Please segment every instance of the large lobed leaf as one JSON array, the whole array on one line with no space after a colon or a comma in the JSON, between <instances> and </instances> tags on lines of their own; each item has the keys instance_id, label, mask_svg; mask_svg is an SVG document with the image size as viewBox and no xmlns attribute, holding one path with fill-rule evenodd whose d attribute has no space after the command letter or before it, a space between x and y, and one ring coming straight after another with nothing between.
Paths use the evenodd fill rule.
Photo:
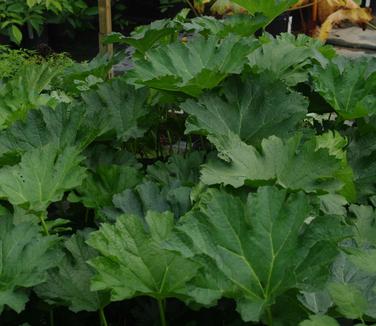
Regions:
<instances>
[{"instance_id":1,"label":"large lobed leaf","mask_svg":"<svg viewBox=\"0 0 376 326\"><path fill-rule=\"evenodd\" d=\"M294 4L298 2L298 0L230 0L244 8L251 14L261 13L268 18L270 22Z\"/></svg>"},{"instance_id":2,"label":"large lobed leaf","mask_svg":"<svg viewBox=\"0 0 376 326\"><path fill-rule=\"evenodd\" d=\"M350 234L337 219L328 216L320 217L313 216L308 197L302 193L291 194L273 187L261 187L256 194L250 194L246 204L241 199L217 190L211 190L204 195L197 209L193 210L182 219L172 237L168 242L167 247L193 259L198 259L202 256L208 256L214 263L214 268L228 279L234 288L225 295L237 300L237 309L245 321L258 321L263 316L265 309L272 305L277 297L292 288L305 288L325 280L328 275L330 263L337 253L337 242ZM306 221L311 215L310 222Z\"/></svg>"},{"instance_id":3,"label":"large lobed leaf","mask_svg":"<svg viewBox=\"0 0 376 326\"><path fill-rule=\"evenodd\" d=\"M62 149L68 146L76 146L80 148L84 148L92 141L104 131L88 118L88 112L91 108L86 108L80 104L61 104L55 109L48 107L43 107L39 110L34 110L30 111L25 121L18 121L9 128L0 134L0 154L20 153L44 146L50 143L54 143L56 147Z\"/></svg>"},{"instance_id":4,"label":"large lobed leaf","mask_svg":"<svg viewBox=\"0 0 376 326\"><path fill-rule=\"evenodd\" d=\"M269 74L233 77L225 81L220 92L215 91L204 94L197 101L190 99L183 103L180 107L191 116L187 120L186 133L199 133L207 135L225 135L231 132L237 135L246 143L258 145L262 139L274 135L280 137L285 137L297 129L298 124L302 122L307 112L308 102L303 96L288 89Z\"/></svg>"},{"instance_id":5,"label":"large lobed leaf","mask_svg":"<svg viewBox=\"0 0 376 326\"><path fill-rule=\"evenodd\" d=\"M0 221L0 313L6 305L18 312L22 311L28 299L28 292L30 288L45 281L47 276L47 270L57 264L61 258L60 251L56 250L56 246L58 241L55 236L42 236L38 225L30 223L23 223L13 226L12 217L8 216L1 216Z\"/></svg>"},{"instance_id":6,"label":"large lobed leaf","mask_svg":"<svg viewBox=\"0 0 376 326\"><path fill-rule=\"evenodd\" d=\"M58 68L51 69L47 64L39 66L35 65L26 66L18 72L16 76L6 84L0 84L0 129L4 129L16 121L24 118L29 110L37 108L39 106L47 104L50 98L41 93L46 90L53 78L58 74L59 70Z\"/></svg>"},{"instance_id":7,"label":"large lobed leaf","mask_svg":"<svg viewBox=\"0 0 376 326\"><path fill-rule=\"evenodd\" d=\"M144 58L137 60L135 64L134 78L136 82L158 89L185 93L192 96L197 96L207 89L212 89L230 74L240 73L246 61L245 56L258 46L259 43L253 38L244 38L234 35L230 35L222 40L219 36L212 35L206 38L198 34L186 44L179 41L147 51Z\"/></svg>"},{"instance_id":8,"label":"large lobed leaf","mask_svg":"<svg viewBox=\"0 0 376 326\"><path fill-rule=\"evenodd\" d=\"M115 225L102 224L100 230L91 234L88 244L100 252L100 256L91 260L89 264L94 267L97 273L92 282L92 290L111 290L111 300L117 301L144 295L160 300L170 297L179 297L184 298L189 296L186 286L188 281L196 275L199 266L177 253L161 248L161 243L168 238L174 225L174 217L170 212L160 213L148 212L145 219L146 228L140 217L125 215L119 217Z\"/></svg>"},{"instance_id":9,"label":"large lobed leaf","mask_svg":"<svg viewBox=\"0 0 376 326\"><path fill-rule=\"evenodd\" d=\"M80 185L85 176L85 168L79 166L83 159L76 147L66 147L61 153L54 143L26 152L22 157L21 161L18 165L3 167L0 171L0 196L7 199L14 205L18 205L33 211L42 212L46 210L50 203L58 201L62 199L64 192Z\"/></svg>"},{"instance_id":10,"label":"large lobed leaf","mask_svg":"<svg viewBox=\"0 0 376 326\"><path fill-rule=\"evenodd\" d=\"M340 162L336 157L329 155L328 149L316 149L316 138L302 143L300 134L285 141L273 136L263 140L261 144L261 151L241 141L237 135L231 133L226 136L209 137L209 139L217 148L219 155L224 161L210 161L202 168L202 181L209 185L218 184L231 185L236 188L246 185L257 186L265 184L277 184L284 188L292 190L303 190L307 192L331 192L343 189L343 183L336 178L336 173L341 169Z\"/></svg>"},{"instance_id":11,"label":"large lobed leaf","mask_svg":"<svg viewBox=\"0 0 376 326\"><path fill-rule=\"evenodd\" d=\"M312 67L316 65L323 67L327 66L328 60L326 57L332 54L327 50L321 42L313 42L312 39L304 35L300 35L296 38L290 34L282 34L275 38L268 38L264 37L264 44L253 52L248 56L249 64L253 71L260 73L267 71L273 72L276 77L284 82L289 86L294 86L302 82L306 82L309 77L309 72Z\"/></svg>"},{"instance_id":12,"label":"large lobed leaf","mask_svg":"<svg viewBox=\"0 0 376 326\"><path fill-rule=\"evenodd\" d=\"M354 131L352 139L349 145L348 154L348 160L354 172L354 180L357 190L359 200L364 201L370 196L376 194L376 119L375 118L367 124L360 121L358 123L358 127L352 131Z\"/></svg>"},{"instance_id":13,"label":"large lobed leaf","mask_svg":"<svg viewBox=\"0 0 376 326\"><path fill-rule=\"evenodd\" d=\"M88 176L79 187L75 188L75 192L70 193L68 199L72 202L82 202L86 207L95 209L97 214L100 214L100 210L107 206L110 206L112 202L112 197L128 188L132 188L141 182L141 176L139 170L133 167L122 165L100 165L93 171L89 171Z\"/></svg>"},{"instance_id":14,"label":"large lobed leaf","mask_svg":"<svg viewBox=\"0 0 376 326\"><path fill-rule=\"evenodd\" d=\"M45 282L35 288L37 295L49 303L68 306L70 310L75 312L84 311L96 311L106 306L109 302L109 293L105 292L90 291L90 281L94 274L93 270L86 262L96 256L96 251L88 246L85 242L88 236L88 232L79 232L74 235L65 241L65 250L64 257L57 266L49 271Z\"/></svg>"},{"instance_id":15,"label":"large lobed leaf","mask_svg":"<svg viewBox=\"0 0 376 326\"><path fill-rule=\"evenodd\" d=\"M376 113L376 72L373 65L370 61L375 59L361 58L354 60L341 58L332 62L324 68L317 66L313 73L313 81L314 88L332 107L342 118L349 120L372 115Z\"/></svg>"},{"instance_id":16,"label":"large lobed leaf","mask_svg":"<svg viewBox=\"0 0 376 326\"><path fill-rule=\"evenodd\" d=\"M116 130L117 138L125 142L131 138L141 137L147 129L143 122L144 118L151 114L147 104L148 94L148 90L144 88L137 89L121 79L116 79L108 83L101 84L97 90L81 94L84 101L89 108L88 117L92 123L101 125L101 129L108 131Z\"/></svg>"}]
</instances>

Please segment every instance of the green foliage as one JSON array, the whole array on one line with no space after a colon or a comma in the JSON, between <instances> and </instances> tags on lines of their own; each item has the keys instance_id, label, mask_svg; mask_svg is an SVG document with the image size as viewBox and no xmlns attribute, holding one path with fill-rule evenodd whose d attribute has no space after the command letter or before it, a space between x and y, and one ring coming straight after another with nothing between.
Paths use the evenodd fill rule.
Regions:
<instances>
[{"instance_id":1,"label":"green foliage","mask_svg":"<svg viewBox=\"0 0 376 326\"><path fill-rule=\"evenodd\" d=\"M52 80L57 74L59 70L50 68L48 65L37 66L36 64L31 66L26 66L24 69L20 70L16 76L6 83L0 85L0 110L1 114L0 121L0 129L3 129L18 120L22 120L26 115L29 110L51 103L51 97L43 93L50 84Z\"/></svg>"},{"instance_id":2,"label":"green foliage","mask_svg":"<svg viewBox=\"0 0 376 326\"><path fill-rule=\"evenodd\" d=\"M256 1L246 0L231 0L235 3L247 10L251 14L253 15L257 13L261 13L268 18L270 22L298 1L299 0L260 0Z\"/></svg>"},{"instance_id":3,"label":"green foliage","mask_svg":"<svg viewBox=\"0 0 376 326\"><path fill-rule=\"evenodd\" d=\"M332 48L305 36L281 35L274 39L269 35L253 36L255 30L262 28L291 1L247 1L248 10L263 13L218 19L205 17L189 19L185 10L173 18L137 28L129 37L113 35L107 40L133 45L132 64L126 74L108 80L108 72L123 56L99 56L88 62L73 63L61 58L41 60L32 53L2 51L10 64L0 69L0 214L0 298L1 322L8 325L53 323L57 316L69 316L66 322L84 326L100 318L102 325L122 323L155 325L155 312L160 311L160 325L244 325L305 326L338 325L341 320L358 325L372 324L376 319L376 212L376 176L375 61L370 59L347 60L337 56ZM42 1L28 1L32 9L47 4Z\"/></svg>"},{"instance_id":4,"label":"green foliage","mask_svg":"<svg viewBox=\"0 0 376 326\"><path fill-rule=\"evenodd\" d=\"M353 60L341 58L341 59L331 63L325 68L318 67L313 71L314 86L315 90L326 100L341 117L350 120L363 117L370 115L375 114L375 108L376 98L372 91L376 88L376 73L375 64L364 58Z\"/></svg>"},{"instance_id":5,"label":"green foliage","mask_svg":"<svg viewBox=\"0 0 376 326\"><path fill-rule=\"evenodd\" d=\"M47 277L47 271L58 263L61 256L56 247L58 241L57 237L53 236L43 237L39 232L38 226L31 223L25 223L14 225L12 221L12 217L8 214L2 214L0 221L0 251L1 255L0 272L0 311L2 312L5 305L20 313L24 308L25 304L28 300L28 293L30 288L45 281Z\"/></svg>"},{"instance_id":6,"label":"green foliage","mask_svg":"<svg viewBox=\"0 0 376 326\"><path fill-rule=\"evenodd\" d=\"M94 6L90 8L87 2L83 0L74 1L70 0L14 0L10 1L0 0L0 33L9 37L11 41L19 45L24 37L22 31L23 28L27 27L29 37L34 38L36 34L40 35L43 31L44 25L48 22L61 22L65 20L75 28L84 26L78 24L78 17L84 19L98 12Z\"/></svg>"},{"instance_id":7,"label":"green foliage","mask_svg":"<svg viewBox=\"0 0 376 326\"><path fill-rule=\"evenodd\" d=\"M292 190L303 190L307 192L331 192L339 190L343 187L342 182L334 177L340 168L339 161L326 150L316 148L316 139L312 139L303 143L299 135L284 141L278 137L272 136L263 140L261 144L262 151L241 141L237 135L230 133L226 136L209 137L219 151L219 157L224 161L213 160L203 167L202 174L202 182L212 185L220 183L238 188L244 185L248 185L256 187L267 183L276 184L284 188Z\"/></svg>"},{"instance_id":8,"label":"green foliage","mask_svg":"<svg viewBox=\"0 0 376 326\"><path fill-rule=\"evenodd\" d=\"M32 211L40 212L44 212L51 203L61 200L65 191L80 185L85 176L85 168L81 167L80 164L83 158L75 147L68 147L60 152L54 143L51 143L42 147L27 152L23 155L20 163L14 166L4 167L0 170L0 180L1 186L0 191L0 195L14 205L18 205Z\"/></svg>"},{"instance_id":9,"label":"green foliage","mask_svg":"<svg viewBox=\"0 0 376 326\"><path fill-rule=\"evenodd\" d=\"M150 50L144 58L136 61L135 74L134 78L136 82L155 88L163 90L182 92L192 96L197 96L207 89L211 89L218 85L222 80L230 74L241 72L245 63L245 56L258 46L258 42L253 38L248 39L232 36L227 37L222 40L213 35L207 38L197 35L194 40L184 44L180 42L176 42Z\"/></svg>"},{"instance_id":10,"label":"green foliage","mask_svg":"<svg viewBox=\"0 0 376 326\"><path fill-rule=\"evenodd\" d=\"M90 289L90 279L94 274L93 270L87 265L86 261L96 256L96 252L85 243L88 232L80 232L65 241L64 252L64 258L59 262L58 266L51 269L45 282L35 288L38 295L49 303L68 306L70 310L75 312L84 311L95 311L106 306L109 302L109 295L105 292L92 292Z\"/></svg>"},{"instance_id":11,"label":"green foliage","mask_svg":"<svg viewBox=\"0 0 376 326\"><path fill-rule=\"evenodd\" d=\"M316 217L308 225L306 220L311 213L308 198L302 193L287 195L286 191L270 187L260 187L256 194L250 194L246 204L239 199L222 192L212 191L205 194L201 199L199 208L183 218L176 230L176 234L169 243L169 248L180 252L187 257L193 257L203 255L210 257L219 271L234 284L235 288L229 296L237 299L237 309L245 321L258 321L278 295L292 288L303 288L307 277L312 280L319 276L325 278L325 270L336 254L335 242L346 236L346 232L339 221L331 220L327 217ZM336 227L336 234L330 231L331 227Z\"/></svg>"},{"instance_id":12,"label":"green foliage","mask_svg":"<svg viewBox=\"0 0 376 326\"><path fill-rule=\"evenodd\" d=\"M172 213L150 213L145 216L146 230L139 216L125 215L119 217L115 225L103 224L99 231L93 233L88 241L89 245L100 251L100 256L91 260L90 264L99 272L93 279L92 288L96 290L111 289L111 299L116 301L140 295L148 295L158 300L162 300L171 297L182 297L189 296L185 284L195 276L198 268L197 264L174 253L161 248L160 244L168 238L174 226Z\"/></svg>"},{"instance_id":13,"label":"green foliage","mask_svg":"<svg viewBox=\"0 0 376 326\"><path fill-rule=\"evenodd\" d=\"M307 112L308 103L304 97L297 93L289 91L284 85L269 75L265 74L261 76L247 76L247 78L232 78L223 83L221 92L215 91L207 93L200 97L197 101L190 99L181 105L182 109L191 116L187 121L186 132L193 133L200 133L206 135L225 135L231 132L236 134L245 142L249 144L259 144L261 140L273 135L281 137L285 137L297 129L298 124L302 122Z\"/></svg>"}]
</instances>

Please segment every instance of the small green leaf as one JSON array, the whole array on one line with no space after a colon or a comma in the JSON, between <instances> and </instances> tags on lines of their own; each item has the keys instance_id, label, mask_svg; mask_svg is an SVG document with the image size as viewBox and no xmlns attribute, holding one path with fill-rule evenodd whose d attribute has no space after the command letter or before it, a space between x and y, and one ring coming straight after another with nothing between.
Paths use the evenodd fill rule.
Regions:
<instances>
[{"instance_id":1,"label":"small green leaf","mask_svg":"<svg viewBox=\"0 0 376 326\"><path fill-rule=\"evenodd\" d=\"M328 287L329 292L334 302L337 306L338 311L346 317L346 318L355 319L361 318L365 313L368 307L367 301L359 289L352 285L348 284L335 283L331 283Z\"/></svg>"},{"instance_id":2,"label":"small green leaf","mask_svg":"<svg viewBox=\"0 0 376 326\"><path fill-rule=\"evenodd\" d=\"M23 38L22 33L19 28L16 25L12 25L10 29L10 36L12 41L19 45L21 43L22 39Z\"/></svg>"}]
</instances>

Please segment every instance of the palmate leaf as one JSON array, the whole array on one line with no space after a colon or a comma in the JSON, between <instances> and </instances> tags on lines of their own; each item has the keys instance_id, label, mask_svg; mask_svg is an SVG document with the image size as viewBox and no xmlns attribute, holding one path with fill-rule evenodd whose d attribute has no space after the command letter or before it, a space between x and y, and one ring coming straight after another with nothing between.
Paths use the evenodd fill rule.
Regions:
<instances>
[{"instance_id":1,"label":"palmate leaf","mask_svg":"<svg viewBox=\"0 0 376 326\"><path fill-rule=\"evenodd\" d=\"M167 162L163 162L159 161L147 168L147 178L158 183L163 186L168 186L172 187L177 186L195 186L199 181L200 167L204 160L205 152L194 151L185 155L174 155L170 156Z\"/></svg>"},{"instance_id":2,"label":"palmate leaf","mask_svg":"<svg viewBox=\"0 0 376 326\"><path fill-rule=\"evenodd\" d=\"M360 269L352 263L348 256L344 254L340 254L333 265L332 272L333 275L327 288L334 302L337 306L339 311L345 316L349 318L358 318L363 315L367 315L373 318L376 318L376 278L375 273L368 273Z\"/></svg>"},{"instance_id":3,"label":"palmate leaf","mask_svg":"<svg viewBox=\"0 0 376 326\"><path fill-rule=\"evenodd\" d=\"M299 83L307 81L309 77L309 69L317 64L320 66L325 67L329 60L319 51L325 46L321 43L315 43L308 41L310 38L300 35L296 38L290 34L282 34L275 38L266 39L266 43L257 49L248 56L249 64L254 72L260 73L267 71L273 72L276 77L284 82L289 86L294 86Z\"/></svg>"},{"instance_id":4,"label":"palmate leaf","mask_svg":"<svg viewBox=\"0 0 376 326\"><path fill-rule=\"evenodd\" d=\"M47 64L43 65L34 65L26 66L18 72L16 76L6 84L0 85L0 129L4 129L16 121L24 118L29 110L37 108L38 106L45 105L49 102L50 97L42 95L42 93L49 85L51 81L59 72L58 68L51 69Z\"/></svg>"},{"instance_id":5,"label":"palmate leaf","mask_svg":"<svg viewBox=\"0 0 376 326\"><path fill-rule=\"evenodd\" d=\"M370 116L376 113L376 97L375 93L376 87L376 71L370 61L374 59L361 58L353 60L342 58L332 62L324 68L317 66L313 72L314 89L322 96L343 119L350 120L363 117Z\"/></svg>"},{"instance_id":6,"label":"palmate leaf","mask_svg":"<svg viewBox=\"0 0 376 326\"><path fill-rule=\"evenodd\" d=\"M83 100L89 108L88 119L94 123L100 124L102 129L109 131L116 130L117 138L123 141L127 141L131 138L141 137L146 132L147 128L143 123L143 119L151 113L147 104L148 94L148 90L144 88L137 89L121 79L115 79L110 82L101 84L96 91L91 91L82 94Z\"/></svg>"},{"instance_id":7,"label":"palmate leaf","mask_svg":"<svg viewBox=\"0 0 376 326\"><path fill-rule=\"evenodd\" d=\"M227 135L230 131L237 135L246 143L257 145L265 138L274 135L281 137L285 137L297 129L298 124L302 122L307 112L308 101L301 95L288 89L269 74L253 75L232 78L225 81L220 92L212 92L204 94L196 101L190 99L183 103L180 107L190 115L186 124L186 133L200 133L206 135Z\"/></svg>"},{"instance_id":8,"label":"palmate leaf","mask_svg":"<svg viewBox=\"0 0 376 326\"><path fill-rule=\"evenodd\" d=\"M211 34L215 34L219 36L224 37L232 33L242 36L252 36L256 31L265 26L267 22L267 18L262 15L258 14L254 16L246 15L234 15L228 16L221 20L211 16L204 16L196 17L192 19L188 22L184 24L184 29L189 32L193 32L200 33L204 35Z\"/></svg>"},{"instance_id":9,"label":"palmate leaf","mask_svg":"<svg viewBox=\"0 0 376 326\"><path fill-rule=\"evenodd\" d=\"M246 61L245 56L258 46L258 41L252 38L244 38L234 35L230 35L222 40L218 36L212 35L206 37L198 35L186 43L178 42L173 43L153 49L146 53L144 58L140 59L135 62L134 80L138 83L144 84L150 87L158 89L176 92L182 92L192 96L197 96L207 89L212 89L230 74L240 73Z\"/></svg>"},{"instance_id":10,"label":"palmate leaf","mask_svg":"<svg viewBox=\"0 0 376 326\"><path fill-rule=\"evenodd\" d=\"M9 128L0 134L0 154L21 153L46 145L49 143L55 143L56 147L62 149L68 146L76 146L79 148L84 148L103 132L98 125L88 119L87 114L88 109L79 104L61 104L55 109L48 107L44 107L39 110L34 110L30 111L25 121L18 121Z\"/></svg>"},{"instance_id":11,"label":"palmate leaf","mask_svg":"<svg viewBox=\"0 0 376 326\"><path fill-rule=\"evenodd\" d=\"M345 197L348 201L353 202L357 199L356 189L354 181L354 174L352 169L350 165L348 164L346 148L348 144L348 140L340 135L340 133L336 131L332 132L330 131L316 137L317 143L317 148L325 148L329 150L330 155L334 156L341 161L341 169L337 172L336 177L344 183L344 188L338 193Z\"/></svg>"},{"instance_id":12,"label":"palmate leaf","mask_svg":"<svg viewBox=\"0 0 376 326\"><path fill-rule=\"evenodd\" d=\"M352 262L350 256L344 253L340 253L335 260L331 269L331 276L323 291L317 292L321 294L313 293L309 295L314 295L316 300L315 304L327 308L320 312L325 313L331 306L336 306L338 311L345 317L353 319L359 318L366 315L376 319L376 280L375 273L369 273L361 269ZM306 305L307 308L312 310L312 308ZM328 303L328 298L331 299Z\"/></svg>"},{"instance_id":13,"label":"palmate leaf","mask_svg":"<svg viewBox=\"0 0 376 326\"><path fill-rule=\"evenodd\" d=\"M58 264L61 257L60 252L56 248L58 241L57 237L53 236L42 236L38 225L31 223L22 223L17 225L13 225L11 216L6 215L0 217L0 314L6 305L18 312L22 311L28 299L28 289L45 281L48 269Z\"/></svg>"},{"instance_id":14,"label":"palmate leaf","mask_svg":"<svg viewBox=\"0 0 376 326\"><path fill-rule=\"evenodd\" d=\"M370 196L376 194L376 120L371 124L365 124L360 121L358 127L355 131L348 148L348 160L354 172L354 178L359 200L364 201Z\"/></svg>"},{"instance_id":15,"label":"palmate leaf","mask_svg":"<svg viewBox=\"0 0 376 326\"><path fill-rule=\"evenodd\" d=\"M88 236L88 232L79 232L65 241L65 254L63 259L59 262L58 266L52 269L48 272L48 276L45 282L34 289L39 297L51 304L64 305L74 312L85 311L96 311L106 306L109 302L109 292L96 292L90 290L90 281L94 274L93 270L86 262L97 255L95 250L88 246L85 242Z\"/></svg>"},{"instance_id":16,"label":"palmate leaf","mask_svg":"<svg viewBox=\"0 0 376 326\"><path fill-rule=\"evenodd\" d=\"M340 169L340 163L338 159L330 155L326 149L317 149L316 139L314 138L302 144L300 134L285 141L273 136L263 140L261 144L261 151L241 141L238 136L230 133L226 136L209 137L210 141L216 146L220 156L224 161L210 161L202 168L202 181L208 185L219 184L230 185L237 188L247 185L256 186L266 184L277 184L284 188L292 190L303 190L307 192L334 192L342 189L343 183L336 179L336 174Z\"/></svg>"},{"instance_id":17,"label":"palmate leaf","mask_svg":"<svg viewBox=\"0 0 376 326\"><path fill-rule=\"evenodd\" d=\"M83 159L76 147L66 147L61 153L54 143L26 152L23 156L20 163L14 166L3 167L0 171L0 196L7 199L14 205L18 205L33 211L42 212L46 210L50 203L58 201L63 197L64 192L80 185L85 176L85 168L79 166Z\"/></svg>"},{"instance_id":18,"label":"palmate leaf","mask_svg":"<svg viewBox=\"0 0 376 326\"><path fill-rule=\"evenodd\" d=\"M159 300L171 297L185 298L189 296L186 287L187 283L196 275L199 265L187 259L178 254L161 248L161 243L168 239L174 225L174 217L170 212L160 213L149 212L145 219L147 229L140 218L130 215L124 215L119 217L115 225L102 224L100 230L91 234L88 244L100 252L100 256L89 261L97 272L92 281L92 290L111 290L111 301L117 301L131 298L137 296L147 295Z\"/></svg>"},{"instance_id":19,"label":"palmate leaf","mask_svg":"<svg viewBox=\"0 0 376 326\"><path fill-rule=\"evenodd\" d=\"M261 187L256 194L250 194L246 205L241 199L217 190L211 190L202 197L200 205L185 216L178 225L173 235L167 242L167 247L182 254L187 257L200 259L202 255L209 257L215 262L215 266L233 285L236 289L226 295L237 300L237 309L245 321L259 321L267 307L272 305L277 297L290 289L302 288L325 281L329 271L329 266L337 253L337 242L348 236L348 232L337 219L328 216L315 218L308 224L307 219L312 213L308 197L301 192L288 195L286 191L271 187ZM333 226L336 232L330 231Z\"/></svg>"},{"instance_id":20,"label":"palmate leaf","mask_svg":"<svg viewBox=\"0 0 376 326\"><path fill-rule=\"evenodd\" d=\"M118 194L114 195L113 200L114 209L110 207L104 210L105 215L112 220L116 220L121 215L125 213L140 217L140 218L146 215L148 211L152 211L162 213L166 211L170 211L173 212L175 217L177 218L186 213L191 207L190 195L192 190L191 187L176 185L161 186L154 182L147 181L138 185L133 189L127 189Z\"/></svg>"},{"instance_id":21,"label":"palmate leaf","mask_svg":"<svg viewBox=\"0 0 376 326\"><path fill-rule=\"evenodd\" d=\"M247 10L251 14L260 13L269 18L269 23L299 0L230 0L239 5Z\"/></svg>"},{"instance_id":22,"label":"palmate leaf","mask_svg":"<svg viewBox=\"0 0 376 326\"><path fill-rule=\"evenodd\" d=\"M370 206L360 205L350 205L350 212L353 213L356 218L354 222L356 231L354 237L359 247L366 247L370 245L376 247L376 210Z\"/></svg>"},{"instance_id":23,"label":"palmate leaf","mask_svg":"<svg viewBox=\"0 0 376 326\"><path fill-rule=\"evenodd\" d=\"M89 171L88 175L81 185L75 189L75 192L71 192L68 198L69 201L74 202L82 202L86 207L95 209L97 214L100 214L100 210L107 206L110 206L112 202L112 197L128 188L132 188L141 182L141 176L139 170L133 167L122 165L100 165L93 171Z\"/></svg>"}]
</instances>

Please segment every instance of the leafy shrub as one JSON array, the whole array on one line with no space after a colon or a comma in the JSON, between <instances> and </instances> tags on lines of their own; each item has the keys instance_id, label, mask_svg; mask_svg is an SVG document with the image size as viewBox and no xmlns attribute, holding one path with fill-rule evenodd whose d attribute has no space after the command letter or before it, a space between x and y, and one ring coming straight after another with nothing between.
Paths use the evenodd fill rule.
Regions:
<instances>
[{"instance_id":1,"label":"leafy shrub","mask_svg":"<svg viewBox=\"0 0 376 326\"><path fill-rule=\"evenodd\" d=\"M0 306L7 321L10 310L23 311L31 289L36 293L29 304L33 307L43 301L51 308L64 306L74 312L98 311L102 324L106 326L105 312L117 311L116 319L109 314L109 324L118 325L120 319L152 325L159 310L160 324L205 324L207 312L214 324L317 325L338 325L338 319L348 319L362 326L375 321L376 279L375 255L376 245L376 123L374 105L376 63L374 59L343 59L333 49L307 37L286 35L277 37L244 35L244 18L231 17L229 21L203 17L191 20L179 15L175 20L161 21L140 29L127 39L118 36L108 39L137 44L132 60L134 67L124 75L106 81L106 75L113 62L105 57L57 71L45 65L28 67L3 84L0 106L0 195L3 203L1 224ZM68 97L66 103L52 93L58 91ZM197 311L182 317L181 311L189 307ZM258 26L262 20L256 16L246 19ZM78 323L85 324L80 314L74 316ZM90 84L89 75L102 80ZM181 302L177 313L172 312L177 301ZM125 304L132 309L120 309Z\"/></svg>"}]
</instances>

